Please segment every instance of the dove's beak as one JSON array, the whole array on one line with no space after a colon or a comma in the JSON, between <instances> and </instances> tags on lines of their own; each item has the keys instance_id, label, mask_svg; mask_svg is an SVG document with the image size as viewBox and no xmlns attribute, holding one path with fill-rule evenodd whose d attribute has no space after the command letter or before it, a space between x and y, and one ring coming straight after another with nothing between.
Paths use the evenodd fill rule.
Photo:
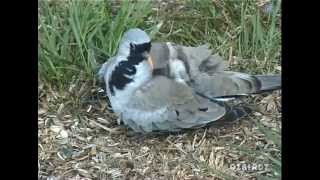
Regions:
<instances>
[{"instance_id":1,"label":"dove's beak","mask_svg":"<svg viewBox=\"0 0 320 180\"><path fill-rule=\"evenodd\" d=\"M153 59L152 60L151 56L148 57L148 62L150 65L153 71L154 68Z\"/></svg>"}]
</instances>

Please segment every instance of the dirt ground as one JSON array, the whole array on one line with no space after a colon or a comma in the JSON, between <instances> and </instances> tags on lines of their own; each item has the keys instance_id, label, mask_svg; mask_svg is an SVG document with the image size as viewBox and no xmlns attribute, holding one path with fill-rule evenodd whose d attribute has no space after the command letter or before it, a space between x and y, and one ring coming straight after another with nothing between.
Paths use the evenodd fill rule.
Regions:
<instances>
[{"instance_id":1,"label":"dirt ground","mask_svg":"<svg viewBox=\"0 0 320 180\"><path fill-rule=\"evenodd\" d=\"M280 139L270 140L265 133L262 133L260 126L269 131L281 132L281 91L249 97L242 100L257 108L257 112L243 118L239 121L232 124L214 125L196 130L185 131L177 134L147 135L138 135L125 127L117 125L117 119L110 109L101 88L88 82L83 82L81 87L71 86L68 92L59 93L47 87L40 83L39 88L38 131L38 151L39 179L122 179L254 179L259 176L268 176L274 173L272 167L251 171L235 169L234 165L238 163L253 163L273 165L271 159L281 159L280 151L281 145ZM262 153L267 154L271 158L267 158Z\"/></svg>"}]
</instances>

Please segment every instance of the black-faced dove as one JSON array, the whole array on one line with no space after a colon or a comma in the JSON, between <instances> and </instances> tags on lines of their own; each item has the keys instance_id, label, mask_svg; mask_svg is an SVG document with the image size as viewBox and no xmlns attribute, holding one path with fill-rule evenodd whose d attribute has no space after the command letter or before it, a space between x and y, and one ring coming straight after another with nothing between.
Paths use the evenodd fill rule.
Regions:
<instances>
[{"instance_id":1,"label":"black-faced dove","mask_svg":"<svg viewBox=\"0 0 320 180\"><path fill-rule=\"evenodd\" d=\"M189 77L194 78L193 73L198 74L192 70L193 66L190 62L189 67L185 67L185 63L180 61L189 58L173 57L180 54L170 50L170 57L167 64L165 56L159 55L153 55L154 60L150 57L151 43L149 36L142 30L136 28L129 30L125 33L119 46L119 50L116 56L109 59L101 68L98 75L103 78L106 85L107 94L114 112L120 117L123 122L137 132L146 133L156 131L178 131L183 129L196 128L204 126L211 122L221 119L228 118L235 119L244 114L239 108L231 108L222 102L212 99L208 99L198 95L192 86L188 86ZM168 72L166 74L162 72L158 73L153 73L154 67L162 67ZM164 64L159 60L160 58L164 58ZM205 59L205 56L203 56L197 59ZM202 62L194 67L200 67ZM186 57L191 54L185 53ZM220 65L216 67L220 70Z\"/></svg>"}]
</instances>

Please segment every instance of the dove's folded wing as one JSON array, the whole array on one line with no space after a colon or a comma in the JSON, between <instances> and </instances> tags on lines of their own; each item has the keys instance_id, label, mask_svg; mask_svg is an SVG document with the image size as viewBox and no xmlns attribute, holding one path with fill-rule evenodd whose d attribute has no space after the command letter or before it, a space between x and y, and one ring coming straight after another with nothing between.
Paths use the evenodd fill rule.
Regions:
<instances>
[{"instance_id":1,"label":"dove's folded wing","mask_svg":"<svg viewBox=\"0 0 320 180\"><path fill-rule=\"evenodd\" d=\"M223 104L212 102L193 94L192 90L189 87L182 83L178 83L162 76L156 77L150 82L139 90L131 97L130 101L127 105L126 112L122 113L126 116L123 117L124 122L130 126L136 131L140 132L163 131L177 131L183 129L190 128L201 127L211 122L222 118L226 114L226 110ZM134 121L130 119L139 119Z\"/></svg>"}]
</instances>

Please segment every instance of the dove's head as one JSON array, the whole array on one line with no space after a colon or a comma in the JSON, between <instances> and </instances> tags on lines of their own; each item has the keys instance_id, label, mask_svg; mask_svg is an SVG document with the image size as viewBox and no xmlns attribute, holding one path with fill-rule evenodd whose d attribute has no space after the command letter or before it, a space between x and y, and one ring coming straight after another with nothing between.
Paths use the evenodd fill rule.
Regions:
<instances>
[{"instance_id":1,"label":"dove's head","mask_svg":"<svg viewBox=\"0 0 320 180\"><path fill-rule=\"evenodd\" d=\"M138 28L133 28L125 32L123 36L119 46L119 50L117 56L124 57L135 57L134 60L143 62L143 60L149 61L148 62L152 70L153 68L153 63L150 55L151 45L151 40L147 33L144 31Z\"/></svg>"},{"instance_id":2,"label":"dove's head","mask_svg":"<svg viewBox=\"0 0 320 180\"><path fill-rule=\"evenodd\" d=\"M118 96L125 100L124 96L130 97L130 94L145 84L149 80L152 78L153 65L150 54L151 46L151 42L149 37L147 33L137 28L129 30L125 32L119 46L119 50L116 57L117 58L116 63L112 72L111 77L109 80L109 86L111 94L115 96Z\"/></svg>"},{"instance_id":3,"label":"dove's head","mask_svg":"<svg viewBox=\"0 0 320 180\"><path fill-rule=\"evenodd\" d=\"M130 43L133 44L137 44L135 45L141 44L150 43L150 38L146 32L138 28L132 28L134 29L129 29L129 30L125 32L122 38L120 45L120 50L118 51L126 50L124 49L130 48Z\"/></svg>"}]
</instances>

